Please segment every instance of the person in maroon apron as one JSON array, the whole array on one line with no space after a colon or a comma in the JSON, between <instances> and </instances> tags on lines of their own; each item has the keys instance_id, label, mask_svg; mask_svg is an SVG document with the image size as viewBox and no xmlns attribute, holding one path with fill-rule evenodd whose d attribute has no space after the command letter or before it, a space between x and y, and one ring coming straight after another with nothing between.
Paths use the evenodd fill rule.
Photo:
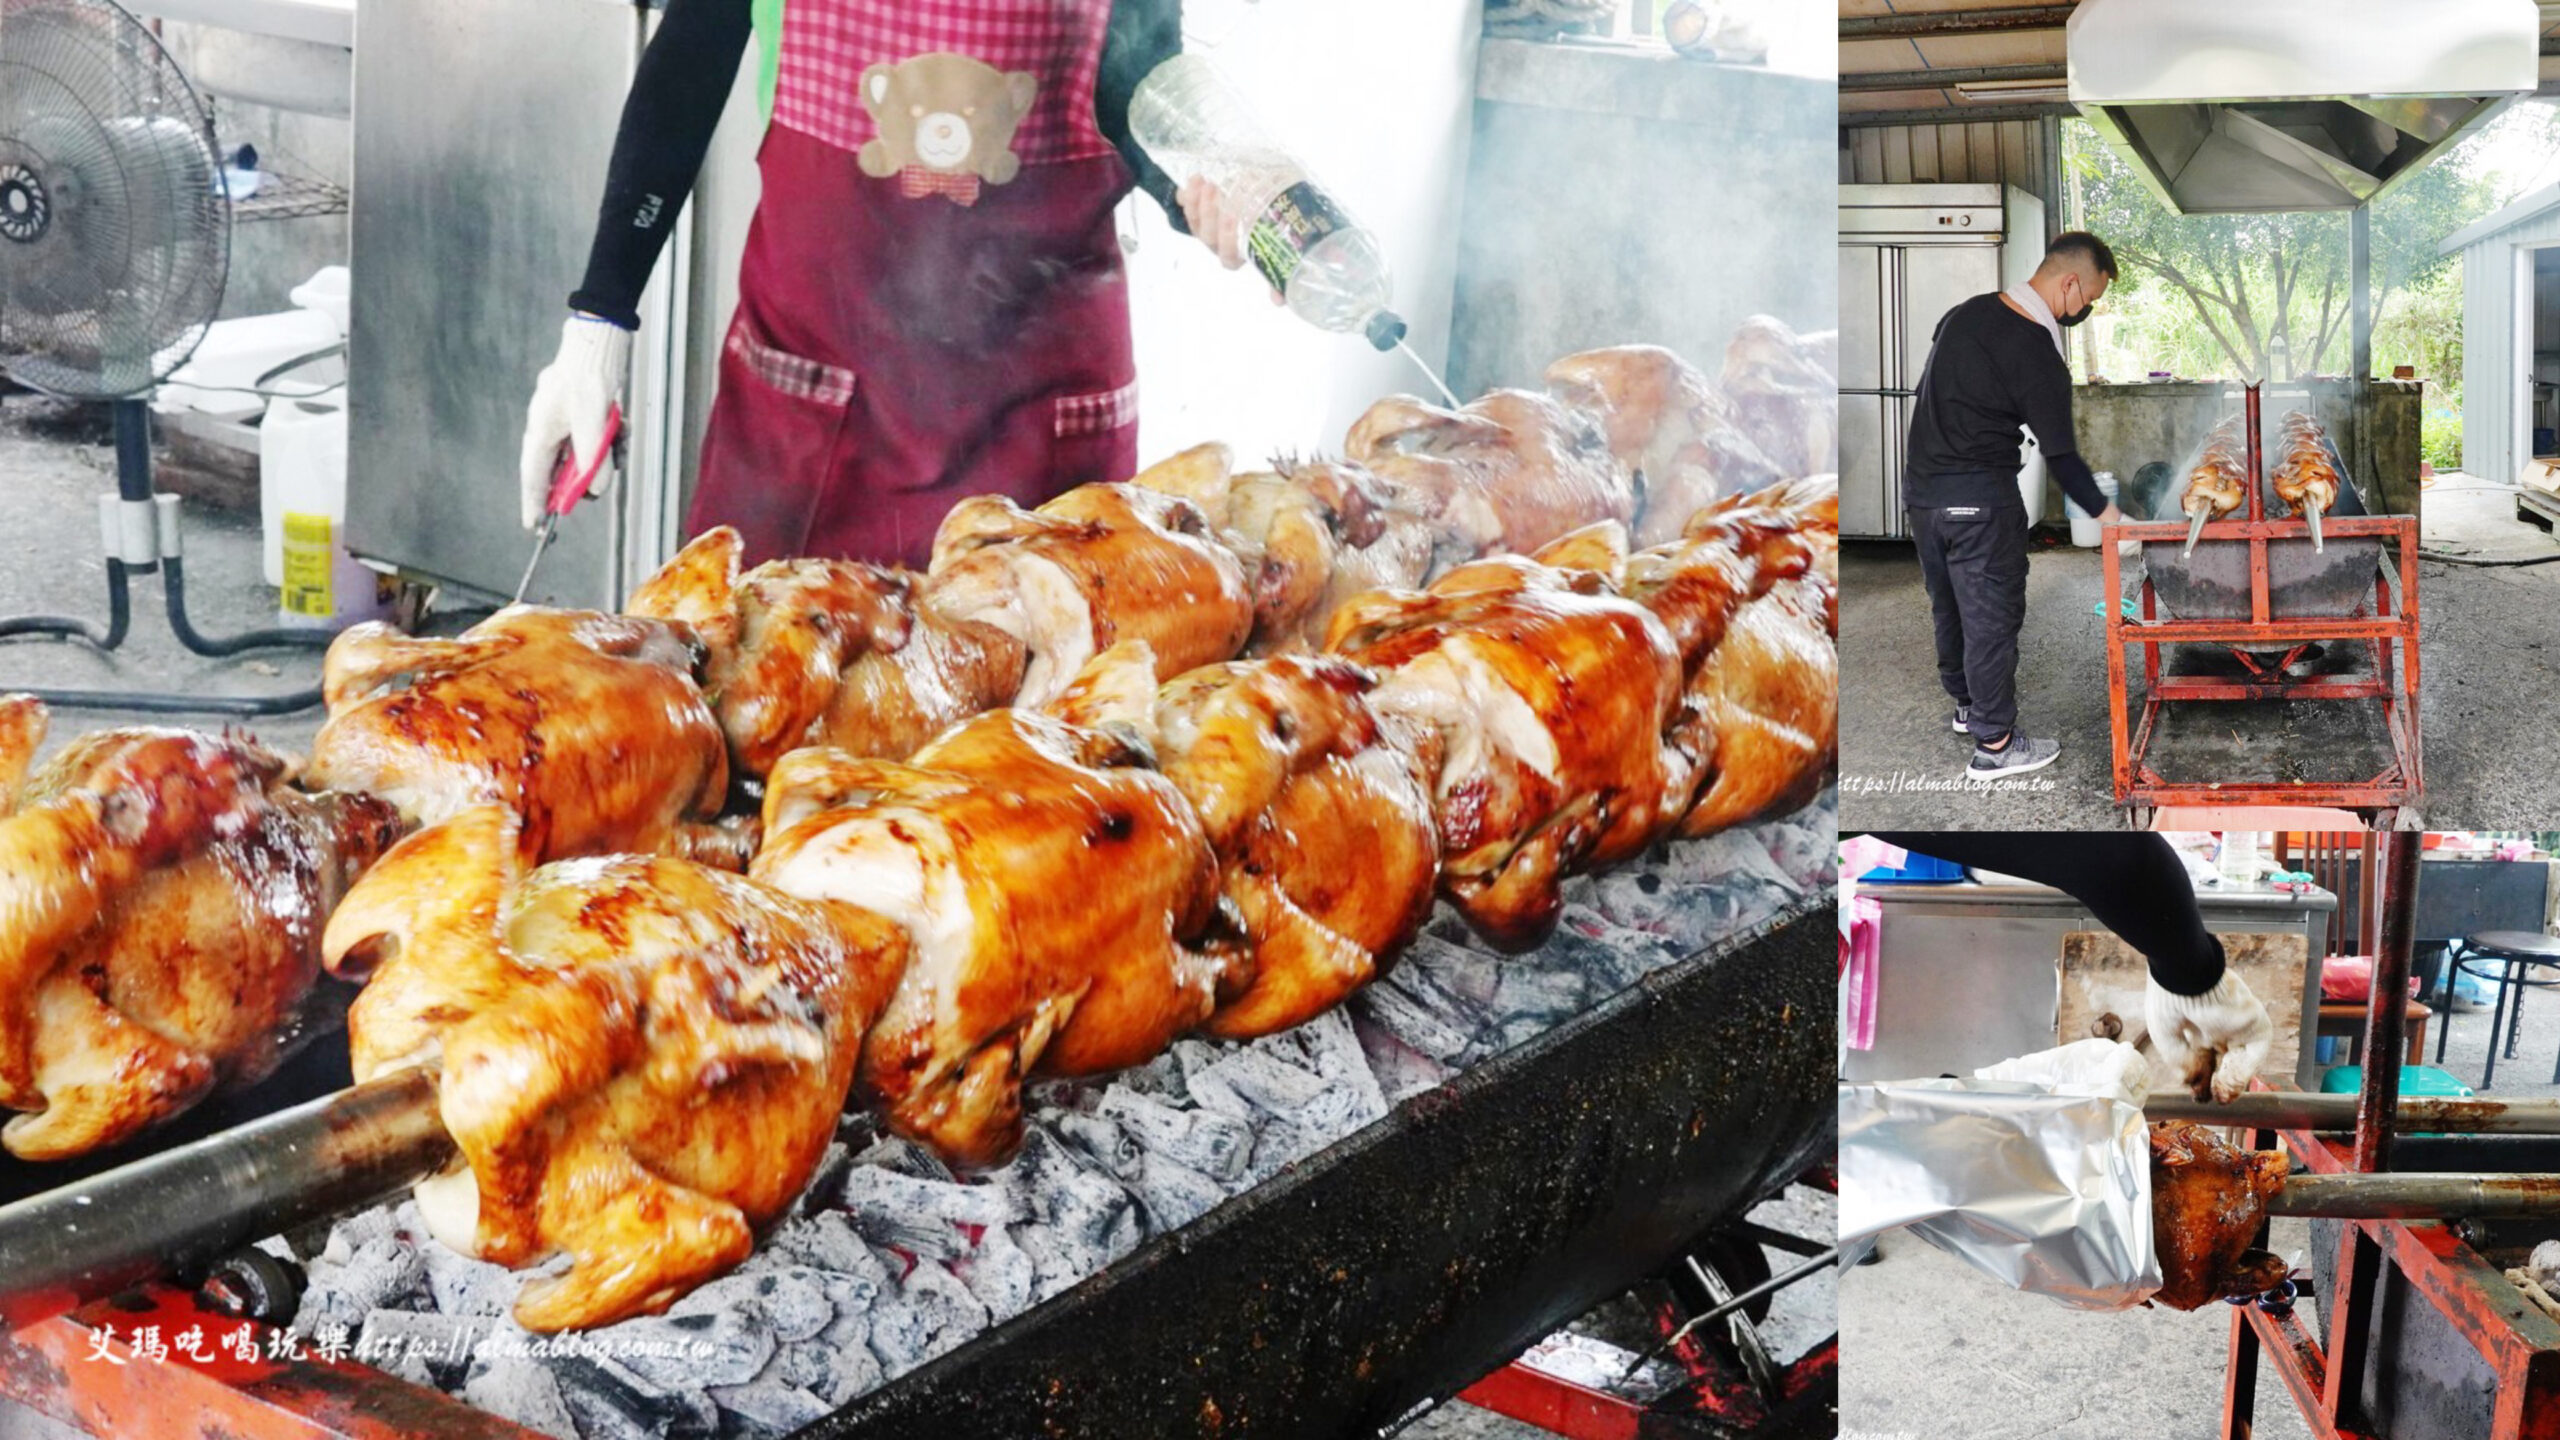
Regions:
<instances>
[{"instance_id":1,"label":"person in maroon apron","mask_svg":"<svg viewBox=\"0 0 2560 1440\"><path fill-rule=\"evenodd\" d=\"M537 383L523 451L524 522L534 525L560 447L587 458L604 442L606 410L623 389L638 297L697 172L749 38L757 40L767 127L761 149L762 199L751 226L687 525L690 533L727 523L743 533L750 562L806 554L922 566L939 521L961 497L994 492L1034 505L1072 486L1134 473L1137 385L1114 205L1137 183L1164 202L1177 228L1198 228L1231 266L1241 261L1233 223L1204 186L1175 191L1126 133L1129 95L1148 71L1180 48L1180 0L670 0L626 101L594 248L556 359Z\"/></svg>"}]
</instances>

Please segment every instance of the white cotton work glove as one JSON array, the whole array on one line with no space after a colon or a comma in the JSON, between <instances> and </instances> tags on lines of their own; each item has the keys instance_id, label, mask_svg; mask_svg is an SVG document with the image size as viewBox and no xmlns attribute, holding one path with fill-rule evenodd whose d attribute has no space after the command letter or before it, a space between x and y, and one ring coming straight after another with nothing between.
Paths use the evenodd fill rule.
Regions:
<instances>
[{"instance_id":1,"label":"white cotton work glove","mask_svg":"<svg viewBox=\"0 0 2560 1440\"><path fill-rule=\"evenodd\" d=\"M592 461L605 442L608 412L622 397L629 377L632 333L603 318L574 312L564 323L561 347L555 360L540 373L529 408L520 464L521 521L528 531L540 526L563 443L571 445L581 466ZM609 474L600 468L591 494L600 493L609 484Z\"/></svg>"},{"instance_id":2,"label":"white cotton work glove","mask_svg":"<svg viewBox=\"0 0 2560 1440\"><path fill-rule=\"evenodd\" d=\"M2149 1034L2159 1057L2193 1089L2202 1100L2209 1080L2211 1098L2226 1105L2245 1092L2269 1054L2275 1030L2264 1004L2232 970L2228 970L2207 993L2184 997L2164 990L2155 980L2147 984L2146 1015Z\"/></svg>"}]
</instances>

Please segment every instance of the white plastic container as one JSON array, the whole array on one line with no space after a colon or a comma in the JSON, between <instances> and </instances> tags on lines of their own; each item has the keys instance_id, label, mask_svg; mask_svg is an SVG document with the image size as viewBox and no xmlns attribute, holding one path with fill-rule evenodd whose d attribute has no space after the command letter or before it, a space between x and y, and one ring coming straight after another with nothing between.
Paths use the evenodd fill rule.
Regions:
<instances>
[{"instance_id":1,"label":"white plastic container","mask_svg":"<svg viewBox=\"0 0 2560 1440\"><path fill-rule=\"evenodd\" d=\"M346 552L342 542L346 491L347 423L343 404L333 396L314 400L279 398L271 402L259 430L261 510L264 564L268 583L280 587L279 622L287 626L335 629L387 614L391 594L385 578Z\"/></svg>"},{"instance_id":2,"label":"white plastic container","mask_svg":"<svg viewBox=\"0 0 2560 1440\"><path fill-rule=\"evenodd\" d=\"M2021 499L2031 526L2041 521L2046 487L2046 466L2039 447L2031 431L2022 426L2018 483Z\"/></svg>"},{"instance_id":3,"label":"white plastic container","mask_svg":"<svg viewBox=\"0 0 2560 1440\"><path fill-rule=\"evenodd\" d=\"M338 344L344 339L340 322L323 310L299 308L267 315L249 316L213 322L192 357L169 376L152 396L153 409L166 413L189 408L222 418L242 419L258 413L264 401L253 392L261 375L289 361ZM308 393L336 383L345 376L342 361L335 358L306 365L270 383L269 389L291 393Z\"/></svg>"},{"instance_id":4,"label":"white plastic container","mask_svg":"<svg viewBox=\"0 0 2560 1440\"><path fill-rule=\"evenodd\" d=\"M2073 545L2082 548L2093 548L2102 543L2103 537L2101 522L2083 509L2066 495L2065 506ZM2095 480L2102 494L2111 506L2118 500L2120 484L2112 471L2095 472Z\"/></svg>"},{"instance_id":5,"label":"white plastic container","mask_svg":"<svg viewBox=\"0 0 2560 1440\"><path fill-rule=\"evenodd\" d=\"M294 306L328 315L334 322L341 337L347 332L350 312L351 277L349 268L340 264L322 268L302 284L287 293Z\"/></svg>"}]
</instances>

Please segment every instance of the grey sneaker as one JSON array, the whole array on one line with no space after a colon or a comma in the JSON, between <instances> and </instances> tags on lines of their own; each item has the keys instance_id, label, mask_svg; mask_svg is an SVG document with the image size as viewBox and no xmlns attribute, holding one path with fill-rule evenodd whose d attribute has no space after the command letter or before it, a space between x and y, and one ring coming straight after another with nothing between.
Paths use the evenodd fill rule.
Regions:
<instances>
[{"instance_id":1,"label":"grey sneaker","mask_svg":"<svg viewBox=\"0 0 2560 1440\"><path fill-rule=\"evenodd\" d=\"M1958 735L1969 735L1970 706L1958 705L1955 710L1952 719L1952 732Z\"/></svg>"},{"instance_id":2,"label":"grey sneaker","mask_svg":"<svg viewBox=\"0 0 2560 1440\"><path fill-rule=\"evenodd\" d=\"M2010 742L2004 749L1995 752L1977 745L1966 770L1967 778L1985 780L2035 771L2050 765L2060 756L2060 746L2057 740L2032 738L2013 732Z\"/></svg>"}]
</instances>

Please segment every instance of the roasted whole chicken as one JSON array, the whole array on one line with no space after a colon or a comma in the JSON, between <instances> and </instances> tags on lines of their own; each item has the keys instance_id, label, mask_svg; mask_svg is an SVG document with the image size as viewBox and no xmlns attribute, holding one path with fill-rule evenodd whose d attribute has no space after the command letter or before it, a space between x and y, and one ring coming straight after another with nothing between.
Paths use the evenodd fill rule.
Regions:
<instances>
[{"instance_id":1,"label":"roasted whole chicken","mask_svg":"<svg viewBox=\"0 0 2560 1440\"><path fill-rule=\"evenodd\" d=\"M695 679L702 643L689 626L639 617L514 605L452 639L412 638L376 622L351 627L329 649L323 672L329 718L315 738L308 779L319 786L380 796L418 825L435 825L474 805L497 803L516 811L528 862L599 853L656 853L699 846L707 857L731 842L704 824L724 802L728 770L722 730Z\"/></svg>"},{"instance_id":2,"label":"roasted whole chicken","mask_svg":"<svg viewBox=\"0 0 2560 1440\"><path fill-rule=\"evenodd\" d=\"M1665 738L1681 702L1681 659L1669 633L1647 608L1610 593L1602 575L1503 556L1460 566L1421 591L1383 591L1356 601L1335 614L1327 648L1380 675L1367 701L1375 713L1426 729L1441 752L1433 801L1440 830L1443 892L1482 934L1505 949L1530 949L1550 934L1562 910L1561 882L1568 874L1621 861L1669 830L1688 807L1698 775L1690 757Z\"/></svg>"},{"instance_id":3,"label":"roasted whole chicken","mask_svg":"<svg viewBox=\"0 0 2560 1440\"><path fill-rule=\"evenodd\" d=\"M1646 547L1676 539L1688 517L1721 497L1760 489L1783 478L1782 471L1740 427L1734 405L1700 372L1663 346L1629 345L1583 352L1557 361L1544 373L1548 389L1565 403L1601 418L1612 454L1637 478L1642 499L1633 540Z\"/></svg>"},{"instance_id":4,"label":"roasted whole chicken","mask_svg":"<svg viewBox=\"0 0 2560 1440\"><path fill-rule=\"evenodd\" d=\"M1079 486L1028 512L1001 496L981 495L964 500L949 513L935 539L925 602L948 622L989 624L1024 643L1028 659L1014 704L1035 707L1055 698L1091 658L1121 640L1142 639L1152 647L1163 678L1238 655L1252 630L1256 612L1242 565L1194 504L1164 491L1124 482Z\"/></svg>"},{"instance_id":5,"label":"roasted whole chicken","mask_svg":"<svg viewBox=\"0 0 2560 1440\"><path fill-rule=\"evenodd\" d=\"M2320 540L2320 518L2336 505L2342 480L2333 462L2324 429L2310 414L2292 410L2282 417L2279 459L2271 482L2279 500L2306 518L2316 544Z\"/></svg>"},{"instance_id":6,"label":"roasted whole chicken","mask_svg":"<svg viewBox=\"0 0 2560 1440\"><path fill-rule=\"evenodd\" d=\"M1601 419L1552 397L1515 390L1495 390L1457 410L1436 407L1410 396L1392 396L1375 404L1354 424L1346 440L1346 458L1375 475L1398 510L1426 519L1435 534L1435 569L1500 550L1525 553L1583 526L1604 520L1629 521L1635 513L1636 484L1613 454Z\"/></svg>"},{"instance_id":7,"label":"roasted whole chicken","mask_svg":"<svg viewBox=\"0 0 2560 1440\"><path fill-rule=\"evenodd\" d=\"M1837 332L1802 337L1777 319L1763 315L1746 318L1728 345L1721 379L1737 425L1783 473L1792 477L1838 471Z\"/></svg>"},{"instance_id":8,"label":"roasted whole chicken","mask_svg":"<svg viewBox=\"0 0 2560 1440\"><path fill-rule=\"evenodd\" d=\"M2191 522L2186 548L2191 552L2205 524L2241 509L2246 500L2247 469L2240 415L2227 416L2213 428L2188 475L2179 506Z\"/></svg>"},{"instance_id":9,"label":"roasted whole chicken","mask_svg":"<svg viewBox=\"0 0 2560 1440\"><path fill-rule=\"evenodd\" d=\"M1144 652L1116 646L1088 669L1054 708L1075 724L1124 726L1149 740L1163 772L1199 815L1253 963L1251 984L1220 1003L1205 1028L1230 1039L1268 1034L1309 1020L1383 974L1428 917L1437 880L1438 852L1429 776L1436 759L1427 731L1395 735L1362 699L1375 683L1369 673L1335 657L1283 656L1204 667L1158 686Z\"/></svg>"},{"instance_id":10,"label":"roasted whole chicken","mask_svg":"<svg viewBox=\"0 0 2560 1440\"><path fill-rule=\"evenodd\" d=\"M2283 1189L2289 1166L2281 1152L2254 1152L2237 1147L2214 1130L2189 1121L2156 1123L2150 1127L2153 1231L2163 1276L2162 1288L2151 1298L2159 1304L2186 1312L2226 1297L2254 1296L2277 1286L2287 1275L2287 1265L2273 1253L2251 1247L2264 1221L2267 1201Z\"/></svg>"},{"instance_id":11,"label":"roasted whole chicken","mask_svg":"<svg viewBox=\"0 0 2560 1440\"><path fill-rule=\"evenodd\" d=\"M1319 640L1330 611L1354 594L1386 586L1421 584L1433 554L1433 532L1422 518L1395 509L1383 486L1356 466L1327 461L1285 461L1275 471L1237 474L1227 447L1211 444L1184 451L1140 473L1131 483L1179 496L1197 507L1243 566L1252 595L1255 624L1246 650L1255 655L1309 649Z\"/></svg>"},{"instance_id":12,"label":"roasted whole chicken","mask_svg":"<svg viewBox=\"0 0 2560 1440\"><path fill-rule=\"evenodd\" d=\"M522 1287L512 1313L529 1330L584 1328L655 1310L748 1256L754 1229L775 1217L805 1185L835 1131L866 1032L904 969L907 937L895 924L847 904L792 898L741 877L674 857L625 855L564 861L528 871L514 812L495 805L469 808L397 845L348 895L326 927L326 960L335 971L371 974L347 1017L357 1079L423 1063L438 1066L441 1119L461 1151L457 1165L414 1190L428 1228L451 1249L519 1269L567 1251L571 1268Z\"/></svg>"},{"instance_id":13,"label":"roasted whole chicken","mask_svg":"<svg viewBox=\"0 0 2560 1440\"><path fill-rule=\"evenodd\" d=\"M285 786L286 761L250 740L159 729L113 729L80 736L30 776L27 768L46 725L42 706L24 695L0 699L0 1105L20 1112L0 1132L8 1151L25 1160L65 1159L117 1143L188 1108L219 1086L261 1080L287 1055L319 974L321 922L350 880L396 839L400 821L389 805L361 795L307 795Z\"/></svg>"},{"instance_id":14,"label":"roasted whole chicken","mask_svg":"<svg viewBox=\"0 0 2560 1440\"><path fill-rule=\"evenodd\" d=\"M884 1103L890 1125L963 1168L1000 1164L1022 1141L1022 1082L1032 1074L1081 1075L1144 1064L1249 980L1249 962L1221 923L1217 859L1189 802L1128 737L1007 708L961 723L900 764L813 747L787 755L770 776L764 810L765 840L750 875L789 894L869 906L906 927L913 959L862 1050L861 1086Z\"/></svg>"},{"instance_id":15,"label":"roasted whole chicken","mask_svg":"<svg viewBox=\"0 0 2560 1440\"><path fill-rule=\"evenodd\" d=\"M1022 681L1027 656L1021 639L990 624L948 618L918 603L919 577L910 572L845 561L802 559L769 562L739 573L743 544L735 530L720 526L698 537L630 597L627 614L687 623L706 643L705 688L728 743L734 775L759 781L790 748L823 744L864 756L902 758L957 721L1011 702Z\"/></svg>"}]
</instances>

